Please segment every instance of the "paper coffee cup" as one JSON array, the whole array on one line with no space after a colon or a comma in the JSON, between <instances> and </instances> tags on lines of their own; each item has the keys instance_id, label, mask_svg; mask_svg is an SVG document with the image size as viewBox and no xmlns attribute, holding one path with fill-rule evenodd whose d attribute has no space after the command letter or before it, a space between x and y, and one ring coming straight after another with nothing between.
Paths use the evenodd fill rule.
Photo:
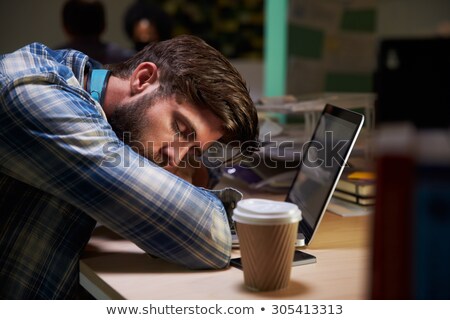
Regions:
<instances>
[{"instance_id":1,"label":"paper coffee cup","mask_svg":"<svg viewBox=\"0 0 450 320\"><path fill-rule=\"evenodd\" d=\"M257 291L264 291L277 290L285 288L289 285L296 240L298 229L298 224L301 219L301 211L295 204L286 202L266 200L264 199L246 199L238 202L236 207L233 212L233 220L235 221L237 233L239 238L242 264L245 284L249 289Z\"/></svg>"}]
</instances>

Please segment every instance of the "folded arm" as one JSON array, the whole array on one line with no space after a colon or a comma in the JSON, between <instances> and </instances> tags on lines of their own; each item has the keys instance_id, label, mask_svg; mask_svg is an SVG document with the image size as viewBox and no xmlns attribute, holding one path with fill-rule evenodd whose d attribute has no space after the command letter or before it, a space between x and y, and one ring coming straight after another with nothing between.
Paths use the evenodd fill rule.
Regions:
<instances>
[{"instance_id":1,"label":"folded arm","mask_svg":"<svg viewBox=\"0 0 450 320\"><path fill-rule=\"evenodd\" d=\"M3 172L65 200L124 237L134 242L148 253L191 268L223 268L229 264L231 245L230 231L225 210L219 199L207 190L195 187L140 156L119 140L83 90L61 86L56 83L27 84L24 79L23 85L16 81L14 88L3 88L0 115L0 134L3 159L0 168Z\"/></svg>"}]
</instances>

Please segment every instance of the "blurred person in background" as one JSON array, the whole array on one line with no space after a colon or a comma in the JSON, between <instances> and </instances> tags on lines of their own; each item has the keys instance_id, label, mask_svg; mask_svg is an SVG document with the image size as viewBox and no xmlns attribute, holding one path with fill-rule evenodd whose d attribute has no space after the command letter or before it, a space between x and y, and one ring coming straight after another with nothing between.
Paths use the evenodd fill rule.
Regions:
<instances>
[{"instance_id":1,"label":"blurred person in background","mask_svg":"<svg viewBox=\"0 0 450 320\"><path fill-rule=\"evenodd\" d=\"M100 1L86 0L69 0L65 2L62 11L62 17L64 30L69 42L57 47L61 49L70 48L83 52L93 59L103 64L108 64L120 62L130 58L133 54L132 50L121 47L115 43L102 41L101 37L106 28L106 22L104 5Z\"/></svg>"},{"instance_id":2,"label":"blurred person in background","mask_svg":"<svg viewBox=\"0 0 450 320\"><path fill-rule=\"evenodd\" d=\"M167 40L172 37L173 25L171 17L157 5L147 0L137 0L128 8L124 16L124 27L127 35L134 45L134 49L138 51L142 50L146 45L153 42Z\"/></svg>"}]
</instances>

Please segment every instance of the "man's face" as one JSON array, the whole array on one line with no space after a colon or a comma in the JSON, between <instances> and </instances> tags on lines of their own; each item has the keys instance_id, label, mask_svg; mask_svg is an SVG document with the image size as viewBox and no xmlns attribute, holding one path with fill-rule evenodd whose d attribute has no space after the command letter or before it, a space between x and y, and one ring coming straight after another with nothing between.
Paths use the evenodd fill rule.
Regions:
<instances>
[{"instance_id":1,"label":"man's face","mask_svg":"<svg viewBox=\"0 0 450 320\"><path fill-rule=\"evenodd\" d=\"M221 127L222 121L209 110L200 108L185 102L177 102L174 97L166 99L158 98L153 92L145 94L116 107L114 112L109 121L117 135L135 150L160 166L170 170L180 165L181 161L189 154L198 154L206 149L223 135Z\"/></svg>"}]
</instances>

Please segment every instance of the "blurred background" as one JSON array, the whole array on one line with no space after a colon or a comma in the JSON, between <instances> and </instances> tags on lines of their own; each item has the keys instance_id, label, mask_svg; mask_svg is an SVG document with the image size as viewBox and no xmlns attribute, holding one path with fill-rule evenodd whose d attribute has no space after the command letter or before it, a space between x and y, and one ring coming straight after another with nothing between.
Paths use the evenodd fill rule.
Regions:
<instances>
[{"instance_id":1,"label":"blurred background","mask_svg":"<svg viewBox=\"0 0 450 320\"><path fill-rule=\"evenodd\" d=\"M133 48L133 43L128 37L124 25L125 12L136 2L147 3L154 11L159 8L168 14L168 18L173 20L173 34L195 34L216 45L229 57L262 57L262 41L264 6L264 0L226 1L213 1L199 0L195 1L179 0L150 0L146 1L126 0L102 0L106 14L106 29L103 35L103 40L114 42L126 48ZM66 1L60 0L48 0L39 2L28 0L2 1L0 5L0 26L2 30L0 41L0 53L9 52L30 42L37 41L42 42L50 46L55 46L65 41L65 37L62 19L62 10ZM248 41L239 40L244 38Z\"/></svg>"},{"instance_id":2,"label":"blurred background","mask_svg":"<svg viewBox=\"0 0 450 320\"><path fill-rule=\"evenodd\" d=\"M171 35L187 33L199 35L236 63L246 77L255 98L263 95L296 94L329 91L366 92L372 90L372 76L375 66L378 40L387 37L410 37L435 35L450 32L450 1L446 0L289 0L247 0L237 1L215 0L149 0L145 2L164 11L171 23ZM51 47L58 47L67 42L67 36L63 27L62 12L65 1L59 0L34 1L30 0L0 1L0 53L10 52L28 43L36 41L44 43ZM113 43L122 48L133 50L135 46L126 29L124 16L136 0L102 0L105 11L105 28L101 35L102 41ZM275 56L270 53L270 46L278 46L269 39L268 27L276 31L271 37L286 38L285 52L273 47ZM271 67L281 69L283 80L270 80L264 85L264 76L268 79ZM281 19L270 15L267 8L274 12L278 8L286 13ZM281 23L286 29L277 35ZM270 65L262 58L266 56L270 60Z\"/></svg>"}]
</instances>

